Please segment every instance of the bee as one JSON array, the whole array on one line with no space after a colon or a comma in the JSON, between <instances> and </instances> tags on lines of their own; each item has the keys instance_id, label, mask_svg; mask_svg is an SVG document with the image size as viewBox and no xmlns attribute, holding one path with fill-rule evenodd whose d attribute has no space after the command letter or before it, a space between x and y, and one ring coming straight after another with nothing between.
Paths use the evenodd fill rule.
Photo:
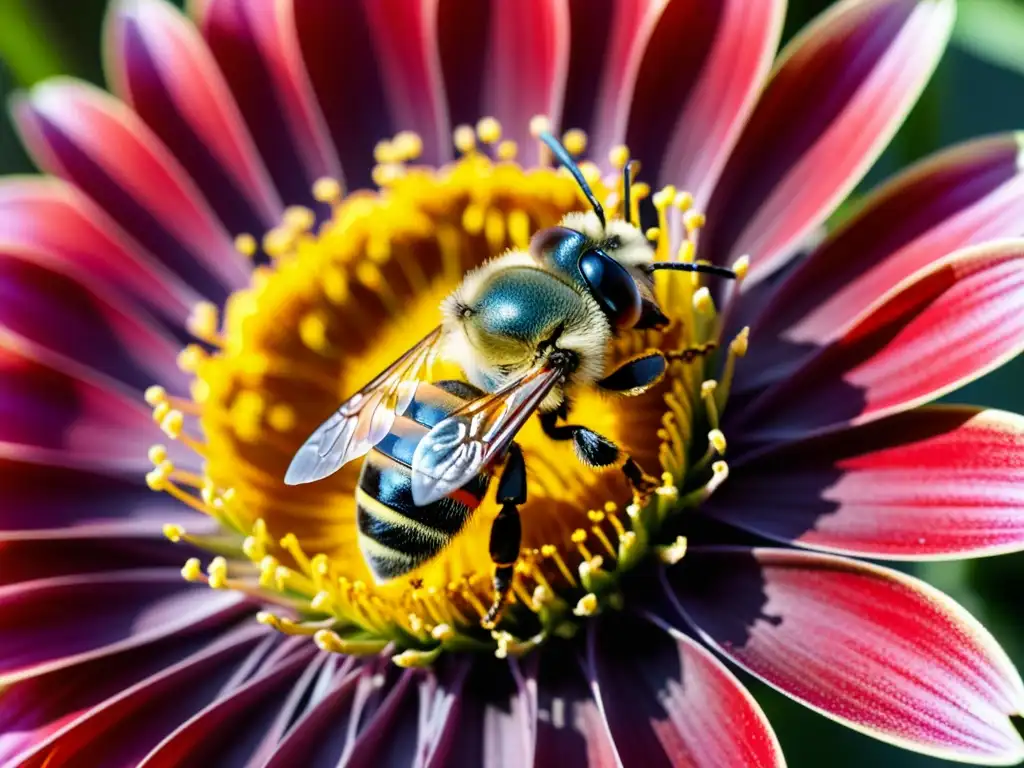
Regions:
<instances>
[{"instance_id":1,"label":"bee","mask_svg":"<svg viewBox=\"0 0 1024 768\"><path fill-rule=\"evenodd\" d=\"M689 262L655 262L653 247L630 217L631 164L623 170L623 219L609 220L573 158L550 133L539 136L579 186L593 210L567 214L557 226L536 232L527 251L511 250L466 274L458 287L441 304L442 323L342 405L298 449L284 478L287 485L311 482L327 477L355 459L365 456L356 491L358 539L365 560L378 584L399 578L440 554L455 539L484 497L493 475L500 471L496 494L500 509L490 530L489 554L494 566L492 603L481 624L493 629L508 598L522 540L519 508L527 499L526 467L515 435L535 412L550 439L572 442L578 458L589 467L618 466L638 494L647 495L656 484L619 446L585 426L567 423L573 393L588 387L635 396L660 381L672 359L693 360L713 345L674 352L650 351L606 371L608 345L620 332L663 327L669 322L654 296L653 273L661 269L701 272L735 279L735 273L723 267ZM438 356L459 364L467 380L429 383L421 379Z\"/></svg>"}]
</instances>

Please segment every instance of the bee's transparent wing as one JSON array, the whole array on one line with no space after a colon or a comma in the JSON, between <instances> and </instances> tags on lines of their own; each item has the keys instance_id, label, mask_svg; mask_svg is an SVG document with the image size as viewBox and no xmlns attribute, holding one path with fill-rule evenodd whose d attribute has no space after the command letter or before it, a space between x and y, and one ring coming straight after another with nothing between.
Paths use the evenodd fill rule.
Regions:
<instances>
[{"instance_id":1,"label":"bee's transparent wing","mask_svg":"<svg viewBox=\"0 0 1024 768\"><path fill-rule=\"evenodd\" d=\"M296 453L285 475L285 484L292 485L313 482L333 474L345 464L364 455L387 435L393 426L397 415L404 411L413 399L421 372L437 354L441 333L439 326L342 405L334 414L318 427Z\"/></svg>"},{"instance_id":2,"label":"bee's transparent wing","mask_svg":"<svg viewBox=\"0 0 1024 768\"><path fill-rule=\"evenodd\" d=\"M537 367L515 382L492 394L486 395L457 410L433 427L419 442L413 456L411 489L414 503L421 506L434 502L462 487L505 450L515 435L562 377L562 371L556 368Z\"/></svg>"}]
</instances>

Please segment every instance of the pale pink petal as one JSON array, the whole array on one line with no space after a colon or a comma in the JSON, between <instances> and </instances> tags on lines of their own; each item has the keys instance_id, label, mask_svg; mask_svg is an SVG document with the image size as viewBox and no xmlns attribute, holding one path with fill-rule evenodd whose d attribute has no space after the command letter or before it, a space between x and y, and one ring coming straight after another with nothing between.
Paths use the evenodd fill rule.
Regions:
<instances>
[{"instance_id":1,"label":"pale pink petal","mask_svg":"<svg viewBox=\"0 0 1024 768\"><path fill-rule=\"evenodd\" d=\"M857 215L816 248L771 297L752 321L751 347L741 375L737 379L733 391L750 390L787 376L805 351L836 339L858 315L893 287L918 270L959 249L995 238L1024 235L1024 174L1021 167L1020 138L1014 133L965 143L938 154L882 186L865 200Z\"/></svg>"},{"instance_id":2,"label":"pale pink petal","mask_svg":"<svg viewBox=\"0 0 1024 768\"><path fill-rule=\"evenodd\" d=\"M618 615L612 620L597 621L588 629L587 670L621 765L654 768L685 766L695 768L783 768L785 764L779 743L759 706L739 682L722 664L691 638L657 620L658 624Z\"/></svg>"},{"instance_id":3,"label":"pale pink petal","mask_svg":"<svg viewBox=\"0 0 1024 768\"><path fill-rule=\"evenodd\" d=\"M770 538L813 548L873 558L912 559L960 558L1024 549L1024 417L1004 412L969 408L927 407L900 414L869 425L786 445L731 466L732 476L702 509L709 515Z\"/></svg>"},{"instance_id":4,"label":"pale pink petal","mask_svg":"<svg viewBox=\"0 0 1024 768\"><path fill-rule=\"evenodd\" d=\"M1024 346L1024 240L997 241L957 252L910 277L866 311L834 342L820 351L790 377L769 388L727 426L744 441L789 439L808 433L867 422L929 402L1017 356Z\"/></svg>"},{"instance_id":5,"label":"pale pink petal","mask_svg":"<svg viewBox=\"0 0 1024 768\"><path fill-rule=\"evenodd\" d=\"M94 87L81 82L53 79L35 87L28 96L14 100L14 113L27 145L41 166L75 183L134 237L189 283L208 296L220 299L224 290L242 287L249 272L242 256L234 250L231 237L210 209L202 193L155 134L124 104Z\"/></svg>"},{"instance_id":6,"label":"pale pink petal","mask_svg":"<svg viewBox=\"0 0 1024 768\"><path fill-rule=\"evenodd\" d=\"M279 223L283 207L219 68L192 23L164 0L119 0L109 11L106 32L107 67L112 89L133 108L179 160L206 195L211 206L232 232L250 232L257 235Z\"/></svg>"},{"instance_id":7,"label":"pale pink petal","mask_svg":"<svg viewBox=\"0 0 1024 768\"><path fill-rule=\"evenodd\" d=\"M256 6L245 0L206 0L193 4L192 15L226 80L259 152L285 204L312 204L311 186L320 177L341 178L341 169L307 76L295 32L291 0L266 0L265 6L273 6L272 12L259 12Z\"/></svg>"},{"instance_id":8,"label":"pale pink petal","mask_svg":"<svg viewBox=\"0 0 1024 768\"><path fill-rule=\"evenodd\" d=\"M729 264L744 253L752 257L751 282L764 278L786 260L806 236L823 221L858 182L894 134L931 75L949 37L954 17L953 0L846 0L832 7L794 39L783 53L726 166L707 206L708 224L701 237L702 257Z\"/></svg>"},{"instance_id":9,"label":"pale pink petal","mask_svg":"<svg viewBox=\"0 0 1024 768\"><path fill-rule=\"evenodd\" d=\"M835 556L785 550L693 549L669 575L669 590L683 616L705 640L731 660L803 704L842 723L884 741L938 757L992 765L1012 765L1024 759L1024 743L1009 720L1024 705L1024 687L1010 660L980 623L948 597L919 580L891 570Z\"/></svg>"},{"instance_id":10,"label":"pale pink petal","mask_svg":"<svg viewBox=\"0 0 1024 768\"><path fill-rule=\"evenodd\" d=\"M182 327L191 307L200 297L139 245L131 240L106 213L72 186L55 180L39 177L20 177L0 180L0 249L32 253L37 260L53 265L54 269L70 269L88 274Z\"/></svg>"}]
</instances>

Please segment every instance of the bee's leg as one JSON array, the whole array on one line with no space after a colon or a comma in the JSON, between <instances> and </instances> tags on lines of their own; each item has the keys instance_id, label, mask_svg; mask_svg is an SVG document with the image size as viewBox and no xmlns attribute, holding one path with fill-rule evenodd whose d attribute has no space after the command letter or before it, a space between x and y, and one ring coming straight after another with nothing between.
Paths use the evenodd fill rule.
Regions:
<instances>
[{"instance_id":1,"label":"bee's leg","mask_svg":"<svg viewBox=\"0 0 1024 768\"><path fill-rule=\"evenodd\" d=\"M669 362L678 360L684 363L689 363L706 356L715 350L718 346L716 342L708 342L701 345L697 345L683 349L664 353L666 358Z\"/></svg>"},{"instance_id":2,"label":"bee's leg","mask_svg":"<svg viewBox=\"0 0 1024 768\"><path fill-rule=\"evenodd\" d=\"M545 433L554 440L573 440L577 456L584 465L594 467L605 467L618 464L638 495L646 498L657 486L657 481L642 470L635 460L614 443L591 429L578 425L557 425L559 415L556 411L540 414L540 420Z\"/></svg>"},{"instance_id":3,"label":"bee's leg","mask_svg":"<svg viewBox=\"0 0 1024 768\"><path fill-rule=\"evenodd\" d=\"M526 501L527 486L525 464L521 450L517 444L511 443L497 490L497 501L503 506L492 524L489 548L490 556L495 566L493 581L494 595L492 604L480 624L486 629L493 629L499 620L511 590L515 566L519 556L521 544L521 523L518 507Z\"/></svg>"}]
</instances>

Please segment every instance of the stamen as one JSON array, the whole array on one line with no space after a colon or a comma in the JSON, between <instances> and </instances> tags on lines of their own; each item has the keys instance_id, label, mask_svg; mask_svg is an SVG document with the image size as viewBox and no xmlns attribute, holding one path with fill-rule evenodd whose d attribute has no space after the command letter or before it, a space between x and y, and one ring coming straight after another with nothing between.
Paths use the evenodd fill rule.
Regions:
<instances>
[{"instance_id":1,"label":"stamen","mask_svg":"<svg viewBox=\"0 0 1024 768\"><path fill-rule=\"evenodd\" d=\"M337 205L341 200L343 196L343 189L340 182L332 178L325 177L317 180L314 184L312 190L314 199L324 204ZM253 246L255 246L255 240L253 239Z\"/></svg>"},{"instance_id":2,"label":"stamen","mask_svg":"<svg viewBox=\"0 0 1024 768\"><path fill-rule=\"evenodd\" d=\"M599 602L597 596L592 593L588 593L581 598L572 611L576 616L585 617L593 616L597 613L599 606Z\"/></svg>"},{"instance_id":3,"label":"stamen","mask_svg":"<svg viewBox=\"0 0 1024 768\"><path fill-rule=\"evenodd\" d=\"M747 351L749 342L749 327L744 327L730 343L726 362L722 374L721 383L716 394L716 404L720 414L724 412L730 391L737 359L744 357Z\"/></svg>"},{"instance_id":4,"label":"stamen","mask_svg":"<svg viewBox=\"0 0 1024 768\"><path fill-rule=\"evenodd\" d=\"M571 540L576 546L581 556L585 560L590 560L593 556L587 548L585 544L587 537L587 532L582 529L576 529L571 536Z\"/></svg>"},{"instance_id":5,"label":"stamen","mask_svg":"<svg viewBox=\"0 0 1024 768\"><path fill-rule=\"evenodd\" d=\"M259 247L256 238L252 235L247 233L243 233L236 236L234 240L234 247L237 252L248 258L254 257Z\"/></svg>"},{"instance_id":6,"label":"stamen","mask_svg":"<svg viewBox=\"0 0 1024 768\"><path fill-rule=\"evenodd\" d=\"M684 557L687 549L687 541L686 537L679 535L672 544L657 548L658 557L665 565L675 565Z\"/></svg>"},{"instance_id":7,"label":"stamen","mask_svg":"<svg viewBox=\"0 0 1024 768\"><path fill-rule=\"evenodd\" d=\"M544 545L541 549L541 553L544 557L549 558L554 561L559 570L571 586L575 586L576 582L571 572L566 565L556 547L552 545Z\"/></svg>"},{"instance_id":8,"label":"stamen","mask_svg":"<svg viewBox=\"0 0 1024 768\"><path fill-rule=\"evenodd\" d=\"M476 147L476 136L472 127L468 125L460 125L455 128L453 132L453 142L457 150L464 155L468 155L474 152Z\"/></svg>"},{"instance_id":9,"label":"stamen","mask_svg":"<svg viewBox=\"0 0 1024 768\"><path fill-rule=\"evenodd\" d=\"M478 121L476 128L476 134L482 143L490 145L495 144L500 140L502 131L500 123L494 117L486 117Z\"/></svg>"},{"instance_id":10,"label":"stamen","mask_svg":"<svg viewBox=\"0 0 1024 768\"><path fill-rule=\"evenodd\" d=\"M587 146L588 138L586 133L579 129L571 129L563 134L562 143L568 153L576 158L585 152Z\"/></svg>"}]
</instances>

